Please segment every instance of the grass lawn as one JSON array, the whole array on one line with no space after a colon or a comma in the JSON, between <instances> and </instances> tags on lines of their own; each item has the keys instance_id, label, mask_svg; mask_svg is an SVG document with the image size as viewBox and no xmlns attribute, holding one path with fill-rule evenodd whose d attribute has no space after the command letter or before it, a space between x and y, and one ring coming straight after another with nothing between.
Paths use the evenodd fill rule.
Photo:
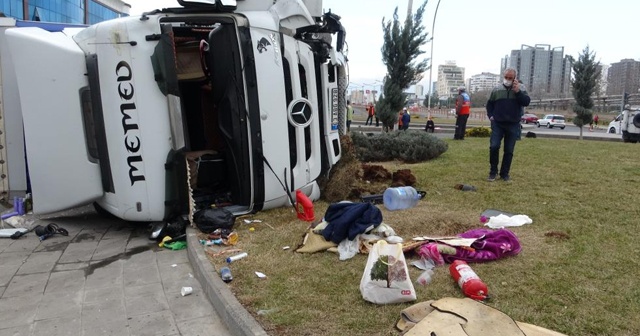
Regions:
<instances>
[{"instance_id":1,"label":"grass lawn","mask_svg":"<svg viewBox=\"0 0 640 336\"><path fill-rule=\"evenodd\" d=\"M449 235L480 227L479 214L488 207L530 216L534 224L510 229L519 237L523 250L518 256L487 263L470 265L488 286L492 299L487 303L517 320L538 325L571 335L640 335L640 291L638 277L640 265L640 146L614 142L543 139L524 139L518 142L511 173L512 182L486 182L488 171L488 138L469 138L460 142L449 141L449 150L439 158L425 163L408 165L395 162L383 164L391 171L402 168L410 168L417 178L417 189L428 191L427 197L416 208L390 213L381 206L385 223L391 225L399 235L407 239L417 235ZM401 310L412 304L374 305L362 300L359 287L367 256L359 255L347 261L339 261L338 255L328 252L313 254L299 254L292 251L300 241L307 224L297 220L291 207L258 213L248 218L259 219L264 223L247 224L238 219L239 246L250 256L231 264L234 280L229 285L240 301L260 322L271 335L399 335L394 327ZM449 297L464 297L450 276L447 267L436 267L433 282L424 287L414 283L419 301ZM477 186L478 192L462 192L453 188L458 182ZM323 216L328 203L315 202L316 216ZM544 236L553 231L568 234L568 239ZM421 272L410 265L410 277L414 282ZM223 264L223 256L212 260L217 269ZM254 271L265 272L267 279L258 279ZM408 263L417 257L407 255Z\"/></svg>"}]
</instances>

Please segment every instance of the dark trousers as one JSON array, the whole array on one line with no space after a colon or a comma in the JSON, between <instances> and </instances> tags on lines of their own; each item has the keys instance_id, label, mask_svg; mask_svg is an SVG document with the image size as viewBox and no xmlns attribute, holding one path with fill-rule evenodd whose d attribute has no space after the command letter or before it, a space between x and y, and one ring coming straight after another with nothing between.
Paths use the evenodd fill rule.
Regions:
<instances>
[{"instance_id":1,"label":"dark trousers","mask_svg":"<svg viewBox=\"0 0 640 336\"><path fill-rule=\"evenodd\" d=\"M376 121L376 127L379 127L379 119L376 115L375 119Z\"/></svg>"},{"instance_id":2,"label":"dark trousers","mask_svg":"<svg viewBox=\"0 0 640 336\"><path fill-rule=\"evenodd\" d=\"M373 116L368 116L368 117L365 123L365 127L367 125L372 125L373 123Z\"/></svg>"},{"instance_id":3,"label":"dark trousers","mask_svg":"<svg viewBox=\"0 0 640 336\"><path fill-rule=\"evenodd\" d=\"M454 137L454 139L458 139L460 140L464 139L466 128L467 121L469 117L469 114L465 114L463 115L458 115L456 119L456 127Z\"/></svg>"},{"instance_id":4,"label":"dark trousers","mask_svg":"<svg viewBox=\"0 0 640 336\"><path fill-rule=\"evenodd\" d=\"M491 123L490 152L490 174L495 175L499 174L502 177L509 176L516 142L520 132L520 123L504 123L493 121ZM501 143L504 138L504 151L500 169L498 172L499 155Z\"/></svg>"}]
</instances>

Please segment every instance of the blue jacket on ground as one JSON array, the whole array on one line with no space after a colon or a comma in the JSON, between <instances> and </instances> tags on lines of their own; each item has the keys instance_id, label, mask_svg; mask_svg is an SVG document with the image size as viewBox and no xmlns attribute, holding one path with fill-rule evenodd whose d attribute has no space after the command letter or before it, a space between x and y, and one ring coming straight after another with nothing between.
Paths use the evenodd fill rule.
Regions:
<instances>
[{"instance_id":1,"label":"blue jacket on ground","mask_svg":"<svg viewBox=\"0 0 640 336\"><path fill-rule=\"evenodd\" d=\"M342 203L335 203L330 205L325 214L324 219L329 224L323 229L322 234L325 240L338 244L345 239L353 240L358 234L366 232L380 225L382 221L382 214L379 208L370 203L353 203L346 202Z\"/></svg>"},{"instance_id":2,"label":"blue jacket on ground","mask_svg":"<svg viewBox=\"0 0 640 336\"><path fill-rule=\"evenodd\" d=\"M501 84L498 87L494 88L490 95L489 99L486 105L487 112L487 116L495 121L500 122L519 123L521 118L523 107L528 106L530 102L530 98L523 86L520 87L520 91L516 94L509 86L508 88Z\"/></svg>"}]
</instances>

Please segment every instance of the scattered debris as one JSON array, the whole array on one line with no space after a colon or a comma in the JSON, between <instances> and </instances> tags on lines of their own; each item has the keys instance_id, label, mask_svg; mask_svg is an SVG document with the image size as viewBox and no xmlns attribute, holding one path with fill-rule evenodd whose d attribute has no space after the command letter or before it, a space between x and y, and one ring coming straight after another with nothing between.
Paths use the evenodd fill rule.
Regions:
<instances>
[{"instance_id":1,"label":"scattered debris","mask_svg":"<svg viewBox=\"0 0 640 336\"><path fill-rule=\"evenodd\" d=\"M265 315L276 312L279 310L275 308L273 309L263 310L259 310L257 311L257 315Z\"/></svg>"},{"instance_id":2,"label":"scattered debris","mask_svg":"<svg viewBox=\"0 0 640 336\"><path fill-rule=\"evenodd\" d=\"M569 234L565 233L566 232L554 231L550 231L543 234L547 237L556 238L562 240L569 240L570 238Z\"/></svg>"},{"instance_id":3,"label":"scattered debris","mask_svg":"<svg viewBox=\"0 0 640 336\"><path fill-rule=\"evenodd\" d=\"M207 253L210 257L214 258L228 253L233 253L240 252L243 250L239 249L230 249L219 251L214 252L214 251L209 249L205 249L205 253Z\"/></svg>"},{"instance_id":4,"label":"scattered debris","mask_svg":"<svg viewBox=\"0 0 640 336\"><path fill-rule=\"evenodd\" d=\"M181 295L184 296L186 296L192 294L193 290L193 288L191 287L182 287L181 291Z\"/></svg>"},{"instance_id":5,"label":"scattered debris","mask_svg":"<svg viewBox=\"0 0 640 336\"><path fill-rule=\"evenodd\" d=\"M258 272L256 271L255 273L258 277L262 279L267 277L264 273Z\"/></svg>"},{"instance_id":6,"label":"scattered debris","mask_svg":"<svg viewBox=\"0 0 640 336\"><path fill-rule=\"evenodd\" d=\"M477 191L476 187L472 185L462 184L456 184L454 187L455 189L463 191Z\"/></svg>"},{"instance_id":7,"label":"scattered debris","mask_svg":"<svg viewBox=\"0 0 640 336\"><path fill-rule=\"evenodd\" d=\"M173 268L177 267L177 264L172 264L171 267L175 267Z\"/></svg>"},{"instance_id":8,"label":"scattered debris","mask_svg":"<svg viewBox=\"0 0 640 336\"><path fill-rule=\"evenodd\" d=\"M226 261L228 263L232 263L230 262L236 261L243 258L247 257L249 255L245 252L238 254L227 258Z\"/></svg>"},{"instance_id":9,"label":"scattered debris","mask_svg":"<svg viewBox=\"0 0 640 336\"><path fill-rule=\"evenodd\" d=\"M533 222L531 218L526 215L519 215L509 216L501 214L502 215L494 216L490 217L489 221L484 225L495 229L499 228L521 226L527 224L532 224Z\"/></svg>"},{"instance_id":10,"label":"scattered debris","mask_svg":"<svg viewBox=\"0 0 640 336\"><path fill-rule=\"evenodd\" d=\"M290 246L285 246L281 249L286 250L290 249Z\"/></svg>"}]
</instances>

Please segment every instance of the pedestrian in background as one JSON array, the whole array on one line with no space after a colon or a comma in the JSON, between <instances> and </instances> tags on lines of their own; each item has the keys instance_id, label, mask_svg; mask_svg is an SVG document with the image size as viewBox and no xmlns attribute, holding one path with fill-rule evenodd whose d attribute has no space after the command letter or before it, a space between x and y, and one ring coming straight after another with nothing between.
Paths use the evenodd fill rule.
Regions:
<instances>
[{"instance_id":1,"label":"pedestrian in background","mask_svg":"<svg viewBox=\"0 0 640 336\"><path fill-rule=\"evenodd\" d=\"M487 116L491 122L490 151L490 169L488 181L494 181L498 175L505 181L510 181L510 169L516 142L520 132L520 120L523 107L529 106L530 98L527 93L516 78L518 72L513 68L506 68L503 73L503 83L493 89L486 105L487 112ZM498 172L500 146L504 138L504 152L500 169Z\"/></svg>"},{"instance_id":2,"label":"pedestrian in background","mask_svg":"<svg viewBox=\"0 0 640 336\"><path fill-rule=\"evenodd\" d=\"M370 103L369 104L366 109L366 110L368 114L368 118L366 119L365 126L368 125L373 125L374 110L373 105L374 104Z\"/></svg>"},{"instance_id":3,"label":"pedestrian in background","mask_svg":"<svg viewBox=\"0 0 640 336\"><path fill-rule=\"evenodd\" d=\"M402 130L406 131L409 127L410 121L410 114L406 107L403 109L402 120Z\"/></svg>"},{"instance_id":4,"label":"pedestrian in background","mask_svg":"<svg viewBox=\"0 0 640 336\"><path fill-rule=\"evenodd\" d=\"M403 116L406 110L406 108L402 110L401 110L398 116L398 131L403 130Z\"/></svg>"},{"instance_id":5,"label":"pedestrian in background","mask_svg":"<svg viewBox=\"0 0 640 336\"><path fill-rule=\"evenodd\" d=\"M469 117L471 105L470 98L469 94L466 91L465 87L462 86L458 88L458 95L456 99L456 125L454 137L454 140L464 140L466 129L466 125Z\"/></svg>"},{"instance_id":6,"label":"pedestrian in background","mask_svg":"<svg viewBox=\"0 0 640 336\"><path fill-rule=\"evenodd\" d=\"M595 126L596 130L598 127L599 116L596 114L593 119Z\"/></svg>"},{"instance_id":7,"label":"pedestrian in background","mask_svg":"<svg viewBox=\"0 0 640 336\"><path fill-rule=\"evenodd\" d=\"M350 126L352 122L353 118L353 112L354 112L353 108L350 103L350 100L348 100L347 103L347 118L346 122L347 126L347 131L350 132Z\"/></svg>"},{"instance_id":8,"label":"pedestrian in background","mask_svg":"<svg viewBox=\"0 0 640 336\"><path fill-rule=\"evenodd\" d=\"M425 131L429 133L434 133L435 127L435 125L431 115L429 115L428 119L425 126Z\"/></svg>"}]
</instances>

